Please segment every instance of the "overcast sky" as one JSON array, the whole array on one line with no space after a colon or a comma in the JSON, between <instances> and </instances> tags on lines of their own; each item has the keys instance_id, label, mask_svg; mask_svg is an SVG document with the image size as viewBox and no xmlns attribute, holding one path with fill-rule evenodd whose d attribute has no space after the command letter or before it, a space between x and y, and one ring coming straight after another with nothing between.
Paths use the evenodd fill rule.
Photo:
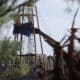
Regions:
<instances>
[{"instance_id":1,"label":"overcast sky","mask_svg":"<svg viewBox=\"0 0 80 80\"><path fill-rule=\"evenodd\" d=\"M47 31L48 34L54 38L54 39L59 40L65 35L67 28L68 30L71 26L71 24L76 8L77 10L77 6L74 6L74 8L72 12L70 13L65 12L65 9L69 6L63 1L65 0L40 0L37 5L38 5L38 9L40 14L39 13L40 21L41 25L39 26L43 26L43 29L47 29L44 31ZM44 22L42 21L41 19L41 15L42 17L43 18L45 23L44 23L44 27L42 23ZM78 21L77 24L78 26L76 27L79 27L79 25ZM79 20L80 16L77 17ZM47 27L46 25L47 23Z\"/></svg>"}]
</instances>

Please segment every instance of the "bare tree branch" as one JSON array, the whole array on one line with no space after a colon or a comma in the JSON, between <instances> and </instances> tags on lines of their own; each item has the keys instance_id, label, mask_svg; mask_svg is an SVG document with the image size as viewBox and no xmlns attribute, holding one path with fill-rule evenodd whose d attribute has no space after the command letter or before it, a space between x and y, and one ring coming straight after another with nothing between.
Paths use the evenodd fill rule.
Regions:
<instances>
[{"instance_id":1,"label":"bare tree branch","mask_svg":"<svg viewBox=\"0 0 80 80\"><path fill-rule=\"evenodd\" d=\"M22 6L31 6L33 2L34 3L39 0L30 0L21 4L14 7L13 7L16 1L17 0L13 0L12 3L9 7L7 7L9 8L4 11L0 13L0 17L1 17L12 11L13 11L18 8ZM9 0L5 1L7 2ZM5 3L4 1L3 3Z\"/></svg>"}]
</instances>

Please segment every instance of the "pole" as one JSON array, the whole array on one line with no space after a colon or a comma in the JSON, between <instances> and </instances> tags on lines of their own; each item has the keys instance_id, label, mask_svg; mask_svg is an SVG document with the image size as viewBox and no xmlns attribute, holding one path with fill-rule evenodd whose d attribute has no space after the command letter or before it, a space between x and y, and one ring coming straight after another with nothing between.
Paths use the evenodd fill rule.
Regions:
<instances>
[{"instance_id":1,"label":"pole","mask_svg":"<svg viewBox=\"0 0 80 80\"><path fill-rule=\"evenodd\" d=\"M36 38L34 26L34 18L32 17L33 29L34 43L35 53L35 66L37 63L37 54L36 43ZM33 6L32 9L32 16L34 14L33 11Z\"/></svg>"},{"instance_id":2,"label":"pole","mask_svg":"<svg viewBox=\"0 0 80 80\"><path fill-rule=\"evenodd\" d=\"M41 47L41 51L43 56L43 62L44 68L45 70L45 66L44 55L43 49L42 40L40 34L39 35L40 43ZM37 6L35 6L36 14L37 21L38 29L40 29L39 23L39 19L38 15Z\"/></svg>"}]
</instances>

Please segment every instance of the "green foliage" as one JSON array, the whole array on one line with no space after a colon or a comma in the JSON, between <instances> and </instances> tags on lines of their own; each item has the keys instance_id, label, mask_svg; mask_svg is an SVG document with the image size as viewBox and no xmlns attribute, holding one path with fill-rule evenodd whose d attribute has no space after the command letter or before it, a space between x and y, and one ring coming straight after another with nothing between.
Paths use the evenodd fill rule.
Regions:
<instances>
[{"instance_id":1,"label":"green foliage","mask_svg":"<svg viewBox=\"0 0 80 80\"><path fill-rule=\"evenodd\" d=\"M17 0L14 0L10 1L12 0L8 0L4 1L6 0L1 0L0 3L1 4L0 7L0 17L5 16L8 12L12 11L11 10L14 6Z\"/></svg>"},{"instance_id":2,"label":"green foliage","mask_svg":"<svg viewBox=\"0 0 80 80\"><path fill-rule=\"evenodd\" d=\"M1 17L0 18L0 25L4 23L5 23L10 20L10 18L9 14L7 14ZM4 6L0 6L0 12L1 10L0 15L4 13L7 9L7 5L2 5Z\"/></svg>"},{"instance_id":3,"label":"green foliage","mask_svg":"<svg viewBox=\"0 0 80 80\"><path fill-rule=\"evenodd\" d=\"M16 16L14 15L16 15L15 11L16 7L15 4L18 6L16 3L17 2L20 0L16 1L18 0L11 0L13 1L9 0L1 0L0 3L1 3L0 8L0 26L3 26L1 25L15 18ZM25 2L29 3L28 4L28 6L34 6L34 4L39 0L29 0ZM9 6L9 4L10 4L10 5ZM18 8L18 7L17 6L17 8ZM12 11L12 12L11 13L11 11Z\"/></svg>"},{"instance_id":4,"label":"green foliage","mask_svg":"<svg viewBox=\"0 0 80 80\"><path fill-rule=\"evenodd\" d=\"M29 66L25 63L26 64L23 63L22 62L16 70L16 74L19 75L20 74L22 76L27 75L29 72Z\"/></svg>"},{"instance_id":5,"label":"green foliage","mask_svg":"<svg viewBox=\"0 0 80 80\"><path fill-rule=\"evenodd\" d=\"M2 74L3 78L4 76L7 77L20 77L28 74L29 72L29 66L26 64L18 64L18 66L16 68L12 67L11 66L6 69Z\"/></svg>"},{"instance_id":6,"label":"green foliage","mask_svg":"<svg viewBox=\"0 0 80 80\"><path fill-rule=\"evenodd\" d=\"M29 70L29 66L26 64L17 64L19 65L15 68L11 66L9 67L7 67L7 68L0 76L7 77L19 77L24 76L28 74L30 69Z\"/></svg>"},{"instance_id":7,"label":"green foliage","mask_svg":"<svg viewBox=\"0 0 80 80\"><path fill-rule=\"evenodd\" d=\"M19 42L9 40L11 39L6 39L5 37L5 39L0 41L0 64L4 64L6 67L6 69L2 72L0 72L0 76L4 76L2 77L6 76L4 77L8 76L12 77L10 76L22 76L26 75L29 71L29 68L27 64L26 63L25 59L23 58L22 57L20 62L20 60L17 56L17 50L18 52L21 48L21 43ZM17 67L14 67L15 66Z\"/></svg>"},{"instance_id":8,"label":"green foliage","mask_svg":"<svg viewBox=\"0 0 80 80\"><path fill-rule=\"evenodd\" d=\"M10 63L8 62L14 60L18 50L20 50L21 46L20 42L12 41L9 40L11 39L3 39L5 40L1 40L0 43L0 62L3 63Z\"/></svg>"},{"instance_id":9,"label":"green foliage","mask_svg":"<svg viewBox=\"0 0 80 80\"><path fill-rule=\"evenodd\" d=\"M13 19L14 19L14 14L16 13L10 13L8 14L4 15L6 16L0 17L0 25L1 27L4 23L5 24Z\"/></svg>"}]
</instances>

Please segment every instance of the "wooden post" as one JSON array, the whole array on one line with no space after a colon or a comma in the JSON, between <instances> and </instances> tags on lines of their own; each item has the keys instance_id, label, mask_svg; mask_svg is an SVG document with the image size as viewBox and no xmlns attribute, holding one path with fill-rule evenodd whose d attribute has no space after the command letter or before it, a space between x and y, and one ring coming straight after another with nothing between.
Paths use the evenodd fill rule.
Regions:
<instances>
[{"instance_id":1,"label":"wooden post","mask_svg":"<svg viewBox=\"0 0 80 80\"><path fill-rule=\"evenodd\" d=\"M75 34L77 31L77 29L75 27L74 29L75 21L79 8L78 8L75 13L74 17L73 18L71 30L70 42L68 48L68 56L69 60L68 58L69 62L68 64L70 68L71 71L72 63L72 58L74 51L74 44Z\"/></svg>"},{"instance_id":2,"label":"wooden post","mask_svg":"<svg viewBox=\"0 0 80 80\"><path fill-rule=\"evenodd\" d=\"M54 50L55 55L56 55L55 59L54 70L54 80L65 80L64 65L63 64L63 51L61 47L60 48L60 43L57 43L55 44L56 48Z\"/></svg>"},{"instance_id":3,"label":"wooden post","mask_svg":"<svg viewBox=\"0 0 80 80\"><path fill-rule=\"evenodd\" d=\"M77 30L75 27L74 29L75 21L79 8L78 8L75 13L74 17L73 18L71 30L70 43L69 42L68 53L69 57L72 58L72 54L74 53L74 44L75 34Z\"/></svg>"},{"instance_id":4,"label":"wooden post","mask_svg":"<svg viewBox=\"0 0 80 80\"><path fill-rule=\"evenodd\" d=\"M40 42L41 50L43 56L42 60L43 58L43 65L45 71L45 65L44 54L43 49L42 40L40 34L39 35ZM38 15L37 6L35 6L36 14L37 21L38 29L40 29L39 23L39 19Z\"/></svg>"},{"instance_id":5,"label":"wooden post","mask_svg":"<svg viewBox=\"0 0 80 80\"><path fill-rule=\"evenodd\" d=\"M32 17L33 29L34 43L35 53L35 66L37 63L37 55L36 44L36 38L34 26L34 18ZM34 14L33 7L32 8L32 16Z\"/></svg>"}]
</instances>

